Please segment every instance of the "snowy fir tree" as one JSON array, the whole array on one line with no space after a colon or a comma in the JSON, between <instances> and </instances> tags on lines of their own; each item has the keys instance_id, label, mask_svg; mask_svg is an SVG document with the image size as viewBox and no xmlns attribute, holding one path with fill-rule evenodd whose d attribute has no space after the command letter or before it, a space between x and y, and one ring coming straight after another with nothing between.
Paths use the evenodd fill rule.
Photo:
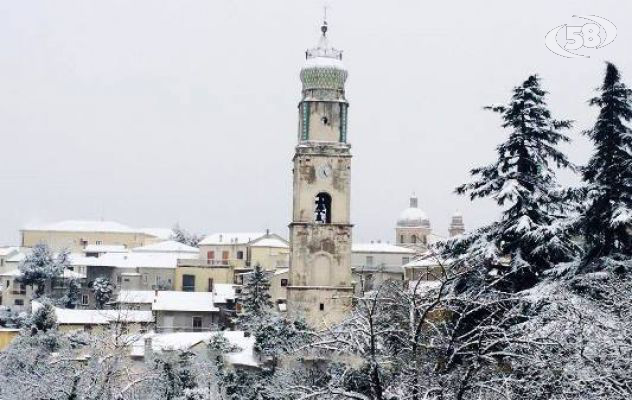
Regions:
<instances>
[{"instance_id":1,"label":"snowy fir tree","mask_svg":"<svg viewBox=\"0 0 632 400\"><path fill-rule=\"evenodd\" d=\"M39 243L34 246L31 251L19 265L18 268L22 275L19 280L24 284L35 286L35 297L41 297L51 285L52 280L63 276L64 270L70 266L69 253L66 251L62 251L56 256L47 244Z\"/></svg>"},{"instance_id":2,"label":"snowy fir tree","mask_svg":"<svg viewBox=\"0 0 632 400\"><path fill-rule=\"evenodd\" d=\"M79 304L81 293L81 284L79 280L74 278L68 280L65 284L65 292L63 296L59 300L60 305L66 308L75 308Z\"/></svg>"},{"instance_id":3,"label":"snowy fir tree","mask_svg":"<svg viewBox=\"0 0 632 400\"><path fill-rule=\"evenodd\" d=\"M172 400L178 398L183 395L186 389L194 389L196 385L191 369L191 359L194 355L188 351L179 352L174 355L170 354L166 354L156 355L153 361L154 367L161 376L162 388L162 398L166 400Z\"/></svg>"},{"instance_id":4,"label":"snowy fir tree","mask_svg":"<svg viewBox=\"0 0 632 400\"><path fill-rule=\"evenodd\" d=\"M513 91L513 96L507 105L485 107L500 114L503 122L501 126L509 131L508 139L497 147L498 159L491 165L473 169L471 173L475 180L456 189L457 193L468 194L472 200L479 198L491 198L504 209L500 220L450 243L448 251L453 255L466 254L470 262L488 268L498 268L506 258L510 264L509 271L498 270L505 275L503 279L516 291L533 285L542 271L552 267L555 263L572 259L579 251L578 246L571 240L570 229L564 218L571 205L562 198L563 192L556 180L555 169L572 167L566 156L555 146L570 140L562 131L572 126L570 121L553 119L545 101L546 92L542 89L538 75L532 75Z\"/></svg>"},{"instance_id":5,"label":"snowy fir tree","mask_svg":"<svg viewBox=\"0 0 632 400\"><path fill-rule=\"evenodd\" d=\"M105 304L111 299L114 289L110 282L108 278L102 277L98 277L93 281L92 286L92 290L95 296L97 308L102 309Z\"/></svg>"},{"instance_id":6,"label":"snowy fir tree","mask_svg":"<svg viewBox=\"0 0 632 400\"><path fill-rule=\"evenodd\" d=\"M595 150L583 171L585 198L585 208L581 225L586 246L586 264L593 268L599 268L599 262L593 262L605 257L616 261L629 260L632 254L632 130L629 125L632 115L632 91L621 80L620 73L613 64L608 63L603 84L599 89L599 94L590 100L589 104L599 108L599 114L595 126L585 132L593 143Z\"/></svg>"},{"instance_id":7,"label":"snowy fir tree","mask_svg":"<svg viewBox=\"0 0 632 400\"><path fill-rule=\"evenodd\" d=\"M170 239L186 245L194 247L198 247L199 242L204 238L200 235L191 233L184 229L180 227L180 225L176 223L172 229L172 233Z\"/></svg>"},{"instance_id":8,"label":"snowy fir tree","mask_svg":"<svg viewBox=\"0 0 632 400\"><path fill-rule=\"evenodd\" d=\"M32 333L34 334L39 331L46 332L52 329L56 326L56 322L55 309L53 305L48 301L44 301L30 316L30 322Z\"/></svg>"},{"instance_id":9,"label":"snowy fir tree","mask_svg":"<svg viewBox=\"0 0 632 400\"><path fill-rule=\"evenodd\" d=\"M247 275L243 286L240 300L241 304L241 313L239 316L239 322L245 329L254 328L260 324L266 317L268 317L272 307L271 297L269 292L270 286L269 277L269 273L263 270L258 263L254 268L253 272Z\"/></svg>"}]
</instances>

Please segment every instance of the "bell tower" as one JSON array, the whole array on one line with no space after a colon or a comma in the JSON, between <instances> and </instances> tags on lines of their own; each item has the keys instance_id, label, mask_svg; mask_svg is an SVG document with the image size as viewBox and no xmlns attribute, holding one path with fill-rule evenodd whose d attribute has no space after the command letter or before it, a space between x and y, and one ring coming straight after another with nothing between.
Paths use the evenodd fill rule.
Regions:
<instances>
[{"instance_id":1,"label":"bell tower","mask_svg":"<svg viewBox=\"0 0 632 400\"><path fill-rule=\"evenodd\" d=\"M298 107L299 115L298 142L293 160L293 211L290 226L290 262L287 298L288 313L293 317L303 317L313 327L322 327L340 321L351 309L352 288L351 259L351 242L352 226L350 222L350 146L347 141L347 121L348 103L345 97L344 85L348 74L342 62L342 52L329 45L327 35L327 23L323 22L321 29L322 34L316 47L306 51L306 62L300 73L302 85L302 98Z\"/></svg>"}]
</instances>

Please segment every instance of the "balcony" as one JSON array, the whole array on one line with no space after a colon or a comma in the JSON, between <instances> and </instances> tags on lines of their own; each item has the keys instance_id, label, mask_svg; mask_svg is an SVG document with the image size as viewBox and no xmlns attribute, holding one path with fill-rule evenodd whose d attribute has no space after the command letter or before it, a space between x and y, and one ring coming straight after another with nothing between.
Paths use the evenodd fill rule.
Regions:
<instances>
[{"instance_id":1,"label":"balcony","mask_svg":"<svg viewBox=\"0 0 632 400\"><path fill-rule=\"evenodd\" d=\"M247 265L246 260L240 259L178 259L178 267L196 267L227 268L231 267L238 268L243 268Z\"/></svg>"}]
</instances>

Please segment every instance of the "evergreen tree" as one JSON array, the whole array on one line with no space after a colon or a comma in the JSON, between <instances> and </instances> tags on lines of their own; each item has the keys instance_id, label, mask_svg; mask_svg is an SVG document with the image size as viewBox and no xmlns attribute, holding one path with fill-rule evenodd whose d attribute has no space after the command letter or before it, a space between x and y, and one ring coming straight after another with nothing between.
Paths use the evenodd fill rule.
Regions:
<instances>
[{"instance_id":1,"label":"evergreen tree","mask_svg":"<svg viewBox=\"0 0 632 400\"><path fill-rule=\"evenodd\" d=\"M103 277L99 277L94 280L92 285L92 289L95 295L95 299L97 308L102 309L105 304L112 298L113 288L108 278Z\"/></svg>"},{"instance_id":2,"label":"evergreen tree","mask_svg":"<svg viewBox=\"0 0 632 400\"><path fill-rule=\"evenodd\" d=\"M261 321L268 315L272 306L271 297L269 293L270 284L269 279L269 273L263 270L261 266L257 263L253 272L247 275L242 290L241 298L242 312L239 319L242 325L245 327L251 326Z\"/></svg>"},{"instance_id":3,"label":"evergreen tree","mask_svg":"<svg viewBox=\"0 0 632 400\"><path fill-rule=\"evenodd\" d=\"M198 247L199 242L204 238L200 235L196 235L198 234L191 233L184 229L179 226L179 224L175 224L172 229L172 234L170 239L178 242L184 244L194 247Z\"/></svg>"},{"instance_id":4,"label":"evergreen tree","mask_svg":"<svg viewBox=\"0 0 632 400\"><path fill-rule=\"evenodd\" d=\"M63 271L70 266L69 252L64 250L55 256L49 246L43 243L37 243L32 250L18 266L18 268L22 275L20 278L21 283L28 285L36 285L35 294L36 299L44 294L48 283L49 287L52 280L63 276Z\"/></svg>"},{"instance_id":5,"label":"evergreen tree","mask_svg":"<svg viewBox=\"0 0 632 400\"><path fill-rule=\"evenodd\" d=\"M600 109L598 118L593 128L587 131L587 135L595 145L595 150L583 172L583 178L585 183L586 203L582 224L586 248L586 264L601 257L611 257L615 259L628 258L632 253L632 239L631 235L632 221L632 130L627 124L632 118L632 91L621 80L619 72L613 64L608 63L603 84L598 90L600 94L590 100L589 104Z\"/></svg>"},{"instance_id":6,"label":"evergreen tree","mask_svg":"<svg viewBox=\"0 0 632 400\"><path fill-rule=\"evenodd\" d=\"M68 280L66 288L66 292L59 302L63 307L68 308L75 308L79 303L81 292L81 282L77 279L73 278Z\"/></svg>"},{"instance_id":7,"label":"evergreen tree","mask_svg":"<svg viewBox=\"0 0 632 400\"><path fill-rule=\"evenodd\" d=\"M57 322L55 312L54 306L50 302L46 301L41 304L32 314L30 318L31 329L32 335L39 331L46 332L54 328Z\"/></svg>"},{"instance_id":8,"label":"evergreen tree","mask_svg":"<svg viewBox=\"0 0 632 400\"><path fill-rule=\"evenodd\" d=\"M467 253L478 265L499 266L503 257L509 258L511 266L507 280L511 282L512 290L519 290L534 284L539 273L557 262L571 259L579 249L570 239L569 229L562 218L568 210L568 203L561 198L563 192L557 182L554 169L572 167L566 156L555 147L560 143L569 142L569 138L561 132L571 127L571 121L553 119L545 101L546 92L540 86L538 75L533 75L513 90L513 96L507 105L485 107L500 114L503 120L502 127L509 130L509 138L497 147L498 160L491 165L473 169L471 173L475 180L456 189L459 194L469 194L471 199L492 198L504 209L500 221L449 243L450 252Z\"/></svg>"},{"instance_id":9,"label":"evergreen tree","mask_svg":"<svg viewBox=\"0 0 632 400\"><path fill-rule=\"evenodd\" d=\"M169 400L174 399L182 395L186 389L192 389L196 387L195 379L192 375L191 367L191 360L193 353L186 351L182 351L175 354L162 354L156 355L153 361L154 368L159 375L159 383L161 387L161 398Z\"/></svg>"}]
</instances>

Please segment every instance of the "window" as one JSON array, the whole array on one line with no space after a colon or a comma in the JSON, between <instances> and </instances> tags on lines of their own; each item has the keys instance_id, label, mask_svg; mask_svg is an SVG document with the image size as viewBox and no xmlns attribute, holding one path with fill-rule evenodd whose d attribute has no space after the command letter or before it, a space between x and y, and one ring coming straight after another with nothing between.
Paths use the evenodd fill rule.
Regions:
<instances>
[{"instance_id":1,"label":"window","mask_svg":"<svg viewBox=\"0 0 632 400\"><path fill-rule=\"evenodd\" d=\"M102 245L103 243L101 240L97 240L96 243L96 245Z\"/></svg>"},{"instance_id":2,"label":"window","mask_svg":"<svg viewBox=\"0 0 632 400\"><path fill-rule=\"evenodd\" d=\"M84 306L88 306L89 304L89 298L87 294L83 294L82 297L81 304Z\"/></svg>"},{"instance_id":3,"label":"window","mask_svg":"<svg viewBox=\"0 0 632 400\"><path fill-rule=\"evenodd\" d=\"M410 257L404 256L406 257L402 257L402 264L406 264L410 262Z\"/></svg>"},{"instance_id":4,"label":"window","mask_svg":"<svg viewBox=\"0 0 632 400\"><path fill-rule=\"evenodd\" d=\"M316 196L315 201L314 222L318 223L326 224L331 223L331 205L332 201L331 197L328 193L322 192Z\"/></svg>"},{"instance_id":5,"label":"window","mask_svg":"<svg viewBox=\"0 0 632 400\"><path fill-rule=\"evenodd\" d=\"M215 252L213 251L208 251L207 254L207 259L209 260L213 260L215 257Z\"/></svg>"},{"instance_id":6,"label":"window","mask_svg":"<svg viewBox=\"0 0 632 400\"><path fill-rule=\"evenodd\" d=\"M9 288L10 286L10 280L6 280L6 288Z\"/></svg>"},{"instance_id":7,"label":"window","mask_svg":"<svg viewBox=\"0 0 632 400\"><path fill-rule=\"evenodd\" d=\"M19 306L23 306L24 304L24 300L22 299L14 299L14 305Z\"/></svg>"},{"instance_id":8,"label":"window","mask_svg":"<svg viewBox=\"0 0 632 400\"><path fill-rule=\"evenodd\" d=\"M366 265L369 266L373 266L374 262L374 257L372 256L366 256Z\"/></svg>"},{"instance_id":9,"label":"window","mask_svg":"<svg viewBox=\"0 0 632 400\"><path fill-rule=\"evenodd\" d=\"M324 311L324 304L322 303L320 303L319 307L320 311Z\"/></svg>"},{"instance_id":10,"label":"window","mask_svg":"<svg viewBox=\"0 0 632 400\"><path fill-rule=\"evenodd\" d=\"M400 243L404 243L405 242L404 237L404 235L400 235Z\"/></svg>"},{"instance_id":11,"label":"window","mask_svg":"<svg viewBox=\"0 0 632 400\"><path fill-rule=\"evenodd\" d=\"M208 292L212 292L213 290L213 278L208 278Z\"/></svg>"},{"instance_id":12,"label":"window","mask_svg":"<svg viewBox=\"0 0 632 400\"><path fill-rule=\"evenodd\" d=\"M223 251L222 254L222 260L228 260L229 258L229 251Z\"/></svg>"},{"instance_id":13,"label":"window","mask_svg":"<svg viewBox=\"0 0 632 400\"><path fill-rule=\"evenodd\" d=\"M201 329L202 327L202 317L197 316L193 316L195 317L192 317L192 325L194 329Z\"/></svg>"},{"instance_id":14,"label":"window","mask_svg":"<svg viewBox=\"0 0 632 400\"><path fill-rule=\"evenodd\" d=\"M288 279L281 279L281 283L280 281L281 287L287 287L288 285Z\"/></svg>"},{"instance_id":15,"label":"window","mask_svg":"<svg viewBox=\"0 0 632 400\"><path fill-rule=\"evenodd\" d=\"M146 284L148 283L148 274L144 273L146 274L143 274L143 283Z\"/></svg>"},{"instance_id":16,"label":"window","mask_svg":"<svg viewBox=\"0 0 632 400\"><path fill-rule=\"evenodd\" d=\"M237 250L236 257L238 260L242 260L244 257L244 252L242 251L238 251Z\"/></svg>"},{"instance_id":17,"label":"window","mask_svg":"<svg viewBox=\"0 0 632 400\"><path fill-rule=\"evenodd\" d=\"M182 276L182 290L186 292L191 292L195 291L195 276L193 275L186 275L186 274Z\"/></svg>"},{"instance_id":18,"label":"window","mask_svg":"<svg viewBox=\"0 0 632 400\"><path fill-rule=\"evenodd\" d=\"M417 237L414 235L412 235L411 238L411 243L415 244L417 241Z\"/></svg>"},{"instance_id":19,"label":"window","mask_svg":"<svg viewBox=\"0 0 632 400\"><path fill-rule=\"evenodd\" d=\"M4 266L4 259L0 259L0 267Z\"/></svg>"},{"instance_id":20,"label":"window","mask_svg":"<svg viewBox=\"0 0 632 400\"><path fill-rule=\"evenodd\" d=\"M122 281L122 277L121 275L117 275L117 282L119 285Z\"/></svg>"}]
</instances>

